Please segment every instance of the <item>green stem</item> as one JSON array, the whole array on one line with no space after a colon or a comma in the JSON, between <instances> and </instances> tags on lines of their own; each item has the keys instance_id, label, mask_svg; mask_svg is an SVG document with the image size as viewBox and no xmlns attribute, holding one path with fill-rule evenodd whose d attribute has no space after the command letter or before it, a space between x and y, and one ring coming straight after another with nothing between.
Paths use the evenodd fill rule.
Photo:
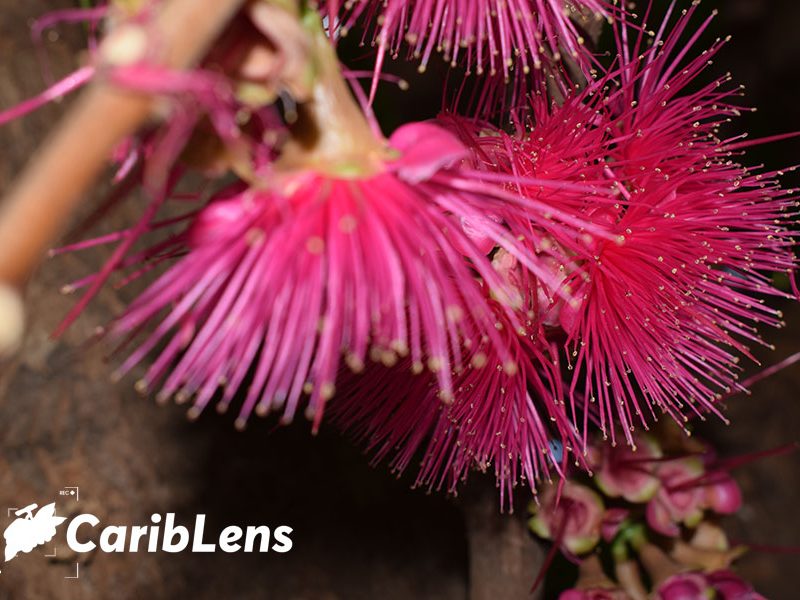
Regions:
<instances>
[{"instance_id":1,"label":"green stem","mask_svg":"<svg viewBox=\"0 0 800 600\"><path fill-rule=\"evenodd\" d=\"M311 169L341 177L363 177L379 171L383 161L389 155L385 140L375 134L344 79L335 50L323 29L318 14L314 11L308 11L301 16L303 26L310 38L313 74L314 80L310 99L299 106L296 120L291 126L291 138L286 144L276 165L277 170L288 171L303 169Z\"/></svg>"}]
</instances>

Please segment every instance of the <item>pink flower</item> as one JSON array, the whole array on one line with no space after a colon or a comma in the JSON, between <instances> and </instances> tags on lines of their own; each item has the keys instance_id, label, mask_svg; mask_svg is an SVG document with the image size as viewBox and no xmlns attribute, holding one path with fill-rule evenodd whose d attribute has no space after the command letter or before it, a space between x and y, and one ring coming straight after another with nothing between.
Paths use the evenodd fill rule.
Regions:
<instances>
[{"instance_id":1,"label":"pink flower","mask_svg":"<svg viewBox=\"0 0 800 600\"><path fill-rule=\"evenodd\" d=\"M706 579L702 574L692 573L682 573L674 575L659 585L655 595L655 600L712 600L714 597L714 591L710 586Z\"/></svg>"},{"instance_id":2,"label":"pink flower","mask_svg":"<svg viewBox=\"0 0 800 600\"><path fill-rule=\"evenodd\" d=\"M236 423L242 427L250 414L280 411L288 422L308 396L307 416L319 424L325 403L334 395L341 357L353 371L362 371L368 359L391 365L407 357L407 366L418 373L425 366L435 374L438 399L453 399L453 376L463 369L462 345L470 338L504 364L515 365L515 357L495 325L499 313L511 332L519 326L508 288L484 253L461 228L462 221L484 209L501 216L504 226L492 220L482 224L482 234L533 269L538 261L513 234L515 220L546 205L519 198L460 170L458 164L467 152L456 138L434 125L418 124L401 127L389 141L388 159L375 156L364 164L344 162L339 171L304 169L274 170L269 186L259 190L238 185L219 195L194 218L191 228L137 257L152 260L177 257L177 262L139 297L113 325L116 333L133 334L153 322L155 329L120 367L119 374L129 371L155 348L162 348L139 384L140 389L160 388L159 397L184 401L195 396L191 414L195 416L216 397L224 410L240 390L247 390ZM520 436L519 443L535 452L547 440ZM549 214L541 218L544 228L559 227ZM122 266L137 260L134 254Z\"/></svg>"},{"instance_id":3,"label":"pink flower","mask_svg":"<svg viewBox=\"0 0 800 600\"><path fill-rule=\"evenodd\" d=\"M614 446L604 443L598 451L603 455L600 464L596 466L595 479L598 486L604 494L610 497L621 497L630 502L637 503L643 503L648 501L655 495L661 483L655 474L652 459L661 457L662 453L657 443L650 436L639 436L635 439L638 445L635 450L627 446Z\"/></svg>"},{"instance_id":4,"label":"pink flower","mask_svg":"<svg viewBox=\"0 0 800 600\"><path fill-rule=\"evenodd\" d=\"M657 600L763 600L763 596L755 592L752 586L730 571L717 571L709 574L695 573L683 573L672 576L659 586L655 596Z\"/></svg>"},{"instance_id":5,"label":"pink flower","mask_svg":"<svg viewBox=\"0 0 800 600\"><path fill-rule=\"evenodd\" d=\"M525 195L552 203L575 215L581 215L583 221L596 223L594 231L557 229L539 232L534 249L540 256L540 265L547 270L533 273L537 280L535 315L549 328L571 329L577 304L573 297L575 291L568 281L575 273L581 260L591 258L592 249L603 237L612 238L606 231L609 222L597 216L617 202L615 191L606 179L602 165L606 150L603 131L585 126L595 118L595 109L585 105L578 99L569 97L561 107L555 109L543 98L535 96L531 104L533 116L530 124L534 131L532 135L512 135L484 123L452 116L443 117L440 122L456 133L471 151L472 162L489 176L505 178ZM509 269L501 263L514 258L500 255L496 260L499 270ZM585 213L588 206L593 207L591 216Z\"/></svg>"},{"instance_id":6,"label":"pink flower","mask_svg":"<svg viewBox=\"0 0 800 600\"><path fill-rule=\"evenodd\" d=\"M771 285L771 273L796 269L790 219L796 208L790 193L780 189L775 173L749 169L738 162L745 143L736 138L722 140L714 135L718 124L739 113L726 79L699 85L696 81L719 46L684 61L702 30L686 33L695 5L671 28L666 21L651 42L646 31L637 33L622 20L617 26L620 68L602 77L558 106L534 99L530 118L520 123L518 135L493 134L477 139L475 154L487 164L516 176L523 192L534 193L536 185L525 185L526 178L557 172L560 178L600 190L602 185L614 185L618 197L610 204L601 197L580 196L564 190L565 205L587 220L610 229L611 236L588 235L577 240L550 239L546 242L563 246L562 261L554 266L564 277L556 284L572 296L559 307L558 321L568 337L564 348L573 371L568 402L577 426L595 423L614 442L619 432L633 445L635 427L646 427L662 412L682 423L687 416L716 412L719 397L738 388L739 355L751 356L745 340L761 343L756 324L781 326L781 313L763 302L762 295L787 296Z\"/></svg>"},{"instance_id":7,"label":"pink flower","mask_svg":"<svg viewBox=\"0 0 800 600\"><path fill-rule=\"evenodd\" d=\"M532 531L541 537L552 540L561 547L562 551L578 555L591 551L601 539L601 529L604 511L603 502L599 495L588 487L565 480L563 487L556 485L548 486L539 497L540 505L531 504L531 510L534 515L528 522Z\"/></svg>"},{"instance_id":8,"label":"pink flower","mask_svg":"<svg viewBox=\"0 0 800 600\"><path fill-rule=\"evenodd\" d=\"M701 486L692 485L693 481L704 473L702 462L696 458L687 458L662 463L658 466L657 474L661 484L655 496L647 505L646 513L648 525L655 530L664 535L675 537L680 534L679 524L693 527L699 523L702 518L706 503L705 489Z\"/></svg>"},{"instance_id":9,"label":"pink flower","mask_svg":"<svg viewBox=\"0 0 800 600\"><path fill-rule=\"evenodd\" d=\"M494 471L502 496L507 497L515 485L525 479L532 487L551 467L560 468L581 441L563 409L562 373L556 345L548 339L548 330L555 326L569 290L560 285L565 276L554 266L568 262L586 238L604 233L602 224L592 227L583 219L574 227L552 226L547 218L535 224L519 220L506 209L501 222L513 230L529 232L522 244L536 261L497 246L484 232L494 230L501 214L489 209L487 216L462 218L460 231L480 250L486 251L493 243L492 266L505 285L502 298L489 289L487 299L494 307L494 327L504 339L505 356L480 329L466 336L462 366L453 371L452 393L428 377L409 379L372 369L344 392L333 409L337 423L364 439L378 460L389 459L392 469L402 473L421 450L423 457L416 485L453 490L472 468ZM608 187L598 175L598 182L572 182L568 177L580 169L575 164L559 163L555 155L546 159L552 167L539 170L531 178L517 179L511 167L495 172L490 165L494 157L503 158L502 152L492 147L504 138L489 140L473 122L451 118L442 121L466 143L473 146L472 161L476 177L504 183L516 192L517 184L529 186L525 196L566 212L591 200L610 203ZM399 364L399 368L417 370L409 360ZM514 315L503 309L505 304L514 307ZM460 244L453 241L454 247L461 251Z\"/></svg>"},{"instance_id":10,"label":"pink flower","mask_svg":"<svg viewBox=\"0 0 800 600\"><path fill-rule=\"evenodd\" d=\"M358 14L365 16L380 46L380 53L397 57L405 41L411 54L420 61L420 69L424 70L435 50L442 53L445 60L454 65L464 62L471 71L504 74L507 78L514 69L527 73L532 69L539 69L563 51L573 56L584 55L582 24L618 13L612 3L605 0L575 0L567 10L561 0L527 0L499 3L488 0L372 0L363 0L355 3L353 13L343 21L349 26Z\"/></svg>"},{"instance_id":11,"label":"pink flower","mask_svg":"<svg viewBox=\"0 0 800 600\"><path fill-rule=\"evenodd\" d=\"M680 523L693 528L698 524L705 510L711 510L720 514L733 514L741 508L742 498L739 486L725 469L726 461L718 461L714 453L709 450L701 456L693 456L671 459L667 457L654 466L654 472L660 482L660 486L655 496L648 504L646 513L649 525L664 535L678 536ZM734 459L729 463L734 464L743 459Z\"/></svg>"},{"instance_id":12,"label":"pink flower","mask_svg":"<svg viewBox=\"0 0 800 600\"><path fill-rule=\"evenodd\" d=\"M706 575L706 579L717 595L717 600L764 600L763 596L755 592L752 586L743 580L737 575L730 571L726 570L724 571L717 571Z\"/></svg>"},{"instance_id":13,"label":"pink flower","mask_svg":"<svg viewBox=\"0 0 800 600\"><path fill-rule=\"evenodd\" d=\"M777 270L792 270L795 265L787 219L794 202L779 188L773 173L757 174L739 164L736 140L721 140L714 134L717 124L739 113L732 99L738 90L727 85L727 79L712 81L692 92L687 90L719 49L719 45L679 66L678 58L688 52L708 21L685 43L681 41L696 6L692 6L669 33L659 33L654 42L656 48L639 59L623 60L622 85L609 99L619 101L614 125L619 130L609 177L618 178L628 207L616 225L625 240L623 244L605 244L595 265L587 266L590 283L585 284L584 311L574 341L581 341L578 364L588 377L584 395L604 398L604 386L617 401L619 421L626 429L656 408L680 418L679 412L715 411L714 398L736 387L738 353L749 354L736 335L760 341L753 324L780 325L780 313L758 299L763 293L782 295L770 285L770 274ZM627 382L635 378L643 392L646 406L640 406ZM616 348L602 348L602 339L619 331Z\"/></svg>"}]
</instances>

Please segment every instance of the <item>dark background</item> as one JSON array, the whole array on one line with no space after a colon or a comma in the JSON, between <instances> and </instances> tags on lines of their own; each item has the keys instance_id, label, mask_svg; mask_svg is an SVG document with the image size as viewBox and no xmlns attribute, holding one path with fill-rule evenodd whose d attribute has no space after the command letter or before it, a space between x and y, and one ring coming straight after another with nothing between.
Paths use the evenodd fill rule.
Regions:
<instances>
[{"instance_id":1,"label":"dark background","mask_svg":"<svg viewBox=\"0 0 800 600\"><path fill-rule=\"evenodd\" d=\"M273 424L254 421L245 433L235 433L228 418L209 414L193 425L185 421L182 407L160 407L134 393L131 379L112 385L102 348L84 346L92 331L119 311L125 298L107 289L78 323L57 343L47 337L73 301L58 294L60 286L92 270L104 255L90 252L45 263L29 288L30 327L22 354L0 373L0 508L31 499L47 500L64 485L81 486L81 504L69 508L96 514L106 523L146 523L151 512L208 513L211 529L229 524L289 524L295 527L295 549L287 555L97 554L83 559L80 580L62 579L74 571L74 557L62 556L45 567L40 556L20 555L0 576L0 598L179 598L404 599L462 599L486 574L471 564L462 500L410 490L408 478L397 481L383 468L371 469L360 452L328 429L313 438L304 422L276 431ZM701 13L718 5L722 13L712 27L712 36L733 34L733 41L717 60L714 69L731 72L748 87L746 101L760 110L741 119L753 137L799 129L800 4L792 0L729 0L703 3ZM734 538L773 545L800 545L800 457L796 454L749 465L737 472L745 492L744 510L729 522ZM752 396L730 400L731 427L710 422L701 429L728 455L757 451L797 440L800 422L800 368L795 367L755 386ZM43 84L27 29L30 20L50 10L71 6L68 0L0 0L0 109L41 91ZM5 189L65 107L53 104L24 119L0 128L0 192ZM796 599L797 556L752 552L741 561L741 571L767 598ZM434 69L402 96L380 100L397 120L434 113L439 101L431 93L442 81ZM80 27L65 27L46 46L58 76L76 67L85 36ZM786 305L787 329L766 333L778 350L758 353L765 365L800 350L800 306ZM750 160L776 166L796 164L800 144L786 142L753 151ZM491 535L509 540L507 520L517 517L500 517L490 510L484 518L490 532L478 538L484 554L493 555ZM138 208L134 204L114 216L112 225L125 222ZM479 496L486 483L477 476L465 495ZM520 576L498 570L492 575L499 590L503 579ZM536 576L531 562L529 582Z\"/></svg>"}]
</instances>

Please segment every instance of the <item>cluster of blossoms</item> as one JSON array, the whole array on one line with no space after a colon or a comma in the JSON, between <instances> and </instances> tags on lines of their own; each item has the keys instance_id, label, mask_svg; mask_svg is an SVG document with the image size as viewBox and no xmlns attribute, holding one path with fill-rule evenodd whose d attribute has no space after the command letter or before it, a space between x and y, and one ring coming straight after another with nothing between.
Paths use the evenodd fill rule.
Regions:
<instances>
[{"instance_id":1,"label":"cluster of blossoms","mask_svg":"<svg viewBox=\"0 0 800 600\"><path fill-rule=\"evenodd\" d=\"M797 214L791 192L779 189L774 173L750 170L738 162L744 142L739 138L720 138L720 127L738 114L738 88L728 86L727 75L695 90L688 87L706 67L722 42L684 64L680 61L692 47L679 44L691 17L690 9L668 34L666 24L648 45L647 33L631 37L623 22L616 31L622 48L615 69L555 102L544 94L535 95L516 113L512 132L480 120L447 115L439 121L471 149L470 163L485 181L510 181L516 192L554 205L584 222L582 228L533 229L533 237L521 241L538 261L532 266L488 241L484 229L499 223L512 228L512 218L490 212L462 223L462 229L485 248L495 270L514 288L516 322L497 311L496 325L514 358L513 367L488 343L466 345L466 367L454 372L453 387L444 391L432 378L403 379L381 368L371 372L333 406L338 422L355 428L380 459L389 456L395 469L403 471L420 451L424 454L416 484L453 489L471 468L494 469L501 491L510 491L521 479L533 483L551 468L562 471L568 453L586 467L589 435L596 426L613 444L620 436L635 451L634 431L666 414L679 423L717 411L718 400L743 388L738 382L738 354L750 355L747 342L760 343L755 323L781 326L781 314L764 303L764 294L787 295L771 286L772 271L792 272L795 262L789 221ZM552 440L566 450L556 458L550 450ZM586 235L589 225L605 231Z\"/></svg>"},{"instance_id":2,"label":"cluster of blossoms","mask_svg":"<svg viewBox=\"0 0 800 600\"><path fill-rule=\"evenodd\" d=\"M763 344L756 326L783 326L782 317L765 299L796 297L793 225L799 206L779 182L781 172L746 166L746 148L788 136L752 141L729 125L742 113L740 88L706 71L727 40L697 48L712 16L694 24L699 2L684 8L675 0L655 28L649 5L642 19L608 0L328 0L316 3L275 0L246 1L196 69L172 70L157 60L165 32L151 30L164 2L115 0L95 7L54 13L34 26L37 34L61 21L90 22L90 63L35 98L0 114L0 124L91 81L154 96L156 118L117 145L115 191L89 220L96 225L113 206L141 187L147 200L132 226L54 250L53 255L114 243L115 249L99 271L64 287L83 294L59 330L69 326L112 276L122 285L151 280L107 330L127 353L115 375L138 370L137 390L190 404L194 419L210 404L222 412L235 405L240 429L253 413L291 422L300 410L318 429L325 420L353 435L397 473L419 464L415 485L452 491L474 470L493 471L504 505L518 485L542 486L530 527L580 563L580 583L561 598L648 598L645 580L656 598L758 598L729 568L742 549L731 547L711 516L734 513L742 504L738 487L707 447L657 439L645 433L663 415L680 424L720 413L720 400L741 390L739 357L752 357L750 344ZM476 77L470 113L451 108L430 122L407 123L385 137L371 103L394 58L406 51L424 72L434 53ZM337 40L355 30L375 47L372 86L363 87L337 56ZM596 23L607 23L614 43L611 55L594 55L589 42ZM607 576L595 550L607 547L615 564L614 581ZM774 273L789 274L791 293L773 286Z\"/></svg>"},{"instance_id":3,"label":"cluster of blossoms","mask_svg":"<svg viewBox=\"0 0 800 600\"><path fill-rule=\"evenodd\" d=\"M65 287L86 292L63 324L67 327L115 273L125 286L158 269L162 272L107 329L132 349L117 372L120 376L147 363L136 387L162 400L191 401L190 416L197 417L209 405L238 407L237 426L273 412L289 423L300 410L319 427L325 414L400 472L418 461L417 485L452 490L474 469L493 470L504 501L523 481L532 487L575 464L593 470L605 494L645 505L650 528L669 537L701 520L705 510L728 512L737 508L737 488L728 478L708 484L709 466L697 457L661 461L658 447L639 433L665 414L679 423L719 413L719 399L740 391L738 359L761 341L755 325L782 326L781 314L764 302L767 296L793 297L771 284L774 272L793 274L797 264L791 230L798 205L778 181L779 172L745 166L744 150L757 142L727 130L740 111L740 88L704 73L725 40L701 51L695 48L711 17L692 28L698 2L679 13L676 1L656 29L606 0L533 0L495 1L393 0L319 3L254 0L246 4L196 70L175 71L155 66L147 25L161 3L120 1L50 19L102 21L107 34L92 46L91 64L31 102L0 115L0 123L92 79L159 96L162 119L125 140L115 153L119 189L97 215L141 183L150 200L133 226L59 249L53 253L117 244L101 271ZM407 123L385 138L373 113L369 95L336 57L336 38L358 27L376 47L375 83L404 45L424 68L434 51L480 75L490 97L498 84L492 74L515 75L509 122L449 110L432 122ZM609 19L615 50L612 57L591 55L584 34L596 19ZM560 497L588 505L599 495L567 482ZM565 548L576 553L599 540L564 535ZM613 444L606 451L590 444L595 429Z\"/></svg>"},{"instance_id":4,"label":"cluster of blossoms","mask_svg":"<svg viewBox=\"0 0 800 600\"><path fill-rule=\"evenodd\" d=\"M639 451L634 453L627 447L611 447L598 441L589 448L593 477L579 476L562 483L549 485L531 507L530 529L539 536L554 541L554 548L579 566L579 577L575 587L562 593L560 600L645 600L650 597L659 600L755 600L762 597L730 570L732 563L746 551L746 546L732 546L717 522L719 515L735 514L742 506L741 492L729 472L730 468L752 458L720 460L708 443L689 441L670 428L660 427L657 438L649 434L637 436ZM610 563L613 579L605 572Z\"/></svg>"}]
</instances>

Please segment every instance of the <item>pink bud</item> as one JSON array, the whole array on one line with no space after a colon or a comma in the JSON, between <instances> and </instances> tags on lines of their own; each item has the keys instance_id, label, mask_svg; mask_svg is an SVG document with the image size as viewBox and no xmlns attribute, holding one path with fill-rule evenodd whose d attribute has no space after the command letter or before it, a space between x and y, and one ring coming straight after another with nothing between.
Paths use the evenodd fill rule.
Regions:
<instances>
[{"instance_id":1,"label":"pink bud","mask_svg":"<svg viewBox=\"0 0 800 600\"><path fill-rule=\"evenodd\" d=\"M605 513L601 528L602 537L605 541L610 543L616 536L619 531L620 527L630 513L629 509L619 508L610 508Z\"/></svg>"},{"instance_id":2,"label":"pink bud","mask_svg":"<svg viewBox=\"0 0 800 600\"><path fill-rule=\"evenodd\" d=\"M467 156L467 148L452 134L440 127L429 123L414 123L400 127L396 130L389 140L392 148L400 152L401 156L392 164L396 169L400 178L410 183L417 183L428 179L440 170L453 165Z\"/></svg>"},{"instance_id":3,"label":"pink bud","mask_svg":"<svg viewBox=\"0 0 800 600\"><path fill-rule=\"evenodd\" d=\"M637 503L643 503L649 501L656 493L660 485L660 481L655 475L654 463L651 459L659 458L662 454L658 445L650 437L642 436L637 440L638 445L636 450L628 446L616 446L604 445L602 465L597 469L595 479L602 492L611 497L621 497L630 502Z\"/></svg>"},{"instance_id":4,"label":"pink bud","mask_svg":"<svg viewBox=\"0 0 800 600\"><path fill-rule=\"evenodd\" d=\"M488 255L496 245L493 237L488 233L487 226L495 226L503 221L499 217L491 214L487 215L475 214L476 215L463 216L459 219L462 231L480 253L484 255ZM455 239L454 241L459 250L466 256L471 256L473 253L462 247L459 239Z\"/></svg>"},{"instance_id":5,"label":"pink bud","mask_svg":"<svg viewBox=\"0 0 800 600\"><path fill-rule=\"evenodd\" d=\"M528 522L532 531L541 537L555 541L566 551L576 555L584 554L592 550L601 539L601 526L604 514L604 505L600 496L590 488L576 483L565 482L559 498L556 485L548 486L540 497L541 505L535 509L535 516Z\"/></svg>"},{"instance_id":6,"label":"pink bud","mask_svg":"<svg viewBox=\"0 0 800 600\"><path fill-rule=\"evenodd\" d=\"M653 499L648 504L646 508L646 518L648 526L655 531L663 535L670 537L676 537L680 535L680 529L678 525L672 517L666 505L657 499Z\"/></svg>"},{"instance_id":7,"label":"pink bud","mask_svg":"<svg viewBox=\"0 0 800 600\"><path fill-rule=\"evenodd\" d=\"M229 199L222 199L214 201L201 211L193 223L188 233L189 246L196 247L211 243L217 239L225 239L230 236L231 228L241 228L243 223L246 223L246 217L247 209L242 196L236 196Z\"/></svg>"},{"instance_id":8,"label":"pink bud","mask_svg":"<svg viewBox=\"0 0 800 600\"><path fill-rule=\"evenodd\" d=\"M679 523L690 527L696 526L702 518L704 509L707 505L705 487L701 484L692 484L704 471L702 462L694 457L685 459L671 461L660 464L656 472L661 484L654 498L648 503L646 514L648 525L663 535L674 537L680 534Z\"/></svg>"},{"instance_id":9,"label":"pink bud","mask_svg":"<svg viewBox=\"0 0 800 600\"><path fill-rule=\"evenodd\" d=\"M751 585L746 582L733 572L726 570L713 572L706 576L707 580L717 594L717 600L763 600L761 596L755 593Z\"/></svg>"},{"instance_id":10,"label":"pink bud","mask_svg":"<svg viewBox=\"0 0 800 600\"><path fill-rule=\"evenodd\" d=\"M716 512L722 514L732 514L738 511L742 505L742 498L741 491L737 483L731 478L726 476L723 481L707 488L707 501L710 508Z\"/></svg>"},{"instance_id":11,"label":"pink bud","mask_svg":"<svg viewBox=\"0 0 800 600\"><path fill-rule=\"evenodd\" d=\"M713 597L714 591L709 585L704 576L697 573L685 573L675 575L669 578L659 586L655 596L656 600L708 600Z\"/></svg>"}]
</instances>

